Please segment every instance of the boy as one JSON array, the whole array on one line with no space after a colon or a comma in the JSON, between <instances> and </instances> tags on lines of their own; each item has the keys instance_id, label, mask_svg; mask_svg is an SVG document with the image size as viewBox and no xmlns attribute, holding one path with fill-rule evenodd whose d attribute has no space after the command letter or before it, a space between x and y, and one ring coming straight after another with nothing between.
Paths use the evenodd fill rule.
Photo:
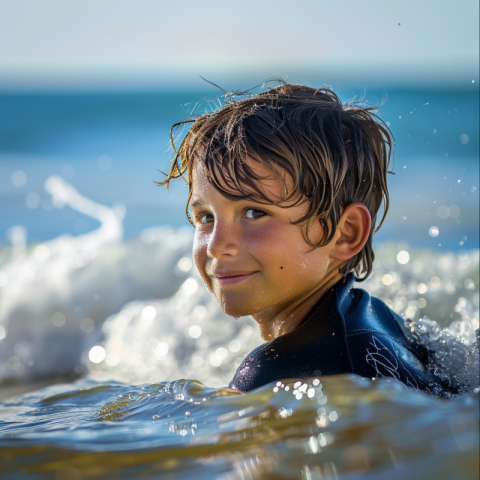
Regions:
<instances>
[{"instance_id":1,"label":"boy","mask_svg":"<svg viewBox=\"0 0 480 480\"><path fill-rule=\"evenodd\" d=\"M261 335L266 342L252 351L241 364L230 384L231 388L248 391L281 379L352 373L367 377L394 377L412 388L427 390L437 381L425 368L426 357L407 341L402 330L403 321L383 303L362 290L353 288L354 280L362 281L371 273L374 257L372 239L380 206L384 202L384 213L377 229L381 226L389 205L387 178L392 143L389 130L376 116L373 109L350 103L344 106L330 89L284 84L267 91L235 101L226 95L226 105L218 111L188 119L174 126L193 124L178 148L164 185L186 173L190 192L186 211L196 229L193 252L196 265L207 286L227 314L236 317L250 315L258 323Z\"/></svg>"}]
</instances>

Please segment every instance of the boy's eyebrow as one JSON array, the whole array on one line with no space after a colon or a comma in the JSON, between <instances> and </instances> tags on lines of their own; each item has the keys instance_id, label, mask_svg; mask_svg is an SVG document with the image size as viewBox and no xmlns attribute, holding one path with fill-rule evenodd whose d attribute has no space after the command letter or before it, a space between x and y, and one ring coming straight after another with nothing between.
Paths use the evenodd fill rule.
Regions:
<instances>
[{"instance_id":1,"label":"boy's eyebrow","mask_svg":"<svg viewBox=\"0 0 480 480\"><path fill-rule=\"evenodd\" d=\"M190 203L190 207L204 206L204 203L198 199L195 199L194 201Z\"/></svg>"}]
</instances>

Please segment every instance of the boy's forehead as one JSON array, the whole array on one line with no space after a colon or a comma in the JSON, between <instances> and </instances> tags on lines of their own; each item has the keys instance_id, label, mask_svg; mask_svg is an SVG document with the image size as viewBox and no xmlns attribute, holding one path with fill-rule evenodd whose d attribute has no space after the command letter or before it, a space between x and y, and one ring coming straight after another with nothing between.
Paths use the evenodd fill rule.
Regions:
<instances>
[{"instance_id":1,"label":"boy's forehead","mask_svg":"<svg viewBox=\"0 0 480 480\"><path fill-rule=\"evenodd\" d=\"M270 167L248 156L247 156L244 161L252 172L257 178L250 179L254 184L265 196L273 201L280 201L285 198L288 188L289 192L293 186L293 180L289 174L281 167L276 167L275 171ZM215 172L208 172L207 166L202 162L198 161L193 164L192 179L192 200L198 200L206 196L212 189L217 190L211 183L208 178L213 173L221 189L237 197L243 193L233 186L238 182L232 181L231 174L225 170L221 171L218 168ZM248 192L249 191L255 195L255 191L243 183L242 188Z\"/></svg>"}]
</instances>

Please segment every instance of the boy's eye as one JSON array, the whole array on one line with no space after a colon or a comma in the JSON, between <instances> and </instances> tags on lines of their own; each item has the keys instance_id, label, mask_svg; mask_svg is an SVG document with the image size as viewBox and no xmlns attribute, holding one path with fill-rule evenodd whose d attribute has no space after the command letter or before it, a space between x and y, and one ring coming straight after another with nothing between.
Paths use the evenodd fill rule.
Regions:
<instances>
[{"instance_id":1,"label":"boy's eye","mask_svg":"<svg viewBox=\"0 0 480 480\"><path fill-rule=\"evenodd\" d=\"M195 223L204 224L212 223L213 221L213 215L204 213L203 213L195 216Z\"/></svg>"},{"instance_id":2,"label":"boy's eye","mask_svg":"<svg viewBox=\"0 0 480 480\"><path fill-rule=\"evenodd\" d=\"M262 217L266 215L266 213L260 210L254 209L255 208L250 208L245 211L245 217L249 219L256 219Z\"/></svg>"},{"instance_id":3,"label":"boy's eye","mask_svg":"<svg viewBox=\"0 0 480 480\"><path fill-rule=\"evenodd\" d=\"M214 222L214 215L207 213L200 213L194 216L194 223L197 225L204 225L209 224ZM249 208L245 210L244 216L248 219L257 219L267 215L266 213L260 210L253 208Z\"/></svg>"}]
</instances>

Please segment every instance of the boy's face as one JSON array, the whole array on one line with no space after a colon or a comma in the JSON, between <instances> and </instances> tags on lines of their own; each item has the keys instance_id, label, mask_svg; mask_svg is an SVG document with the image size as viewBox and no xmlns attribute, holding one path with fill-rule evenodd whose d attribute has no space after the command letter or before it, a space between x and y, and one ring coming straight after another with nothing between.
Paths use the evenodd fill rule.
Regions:
<instances>
[{"instance_id":1,"label":"boy's face","mask_svg":"<svg viewBox=\"0 0 480 480\"><path fill-rule=\"evenodd\" d=\"M205 167L198 163L193 172L193 187L190 208L196 227L193 252L196 265L208 288L212 291L225 313L235 317L260 314L275 314L293 302L306 296L316 288L326 275L330 259L331 244L313 250L304 240L302 226L292 225L292 221L300 219L307 211L307 204L284 208L274 205L266 205L249 200L232 201L221 195L207 180ZM283 180L274 175L271 170L247 157L247 163L262 177L261 186L269 198L284 199L285 189ZM311 230L309 236L312 242L318 242L324 234L318 222ZM286 177L287 186L291 188L292 178Z\"/></svg>"}]
</instances>

